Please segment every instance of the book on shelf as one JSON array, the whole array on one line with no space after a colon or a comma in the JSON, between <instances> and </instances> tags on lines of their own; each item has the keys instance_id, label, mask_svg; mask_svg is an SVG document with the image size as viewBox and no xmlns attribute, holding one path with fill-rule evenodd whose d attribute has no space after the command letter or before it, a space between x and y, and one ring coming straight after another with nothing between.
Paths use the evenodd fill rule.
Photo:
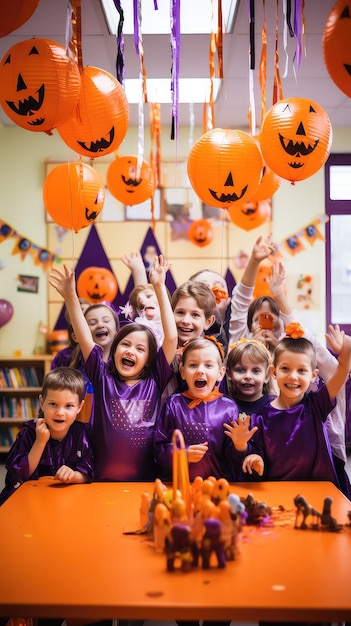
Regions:
<instances>
[{"instance_id":1,"label":"book on shelf","mask_svg":"<svg viewBox=\"0 0 351 626\"><path fill-rule=\"evenodd\" d=\"M41 387L42 381L42 376L40 371L35 366L30 366L26 367L12 367L14 368L4 367L0 368L0 388L14 388L16 389L24 387Z\"/></svg>"}]
</instances>

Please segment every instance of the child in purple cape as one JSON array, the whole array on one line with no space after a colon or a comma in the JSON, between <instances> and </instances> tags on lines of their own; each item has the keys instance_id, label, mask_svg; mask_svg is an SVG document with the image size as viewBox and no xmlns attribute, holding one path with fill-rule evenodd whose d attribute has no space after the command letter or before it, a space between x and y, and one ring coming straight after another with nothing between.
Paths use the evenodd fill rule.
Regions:
<instances>
[{"instance_id":1,"label":"child in purple cape","mask_svg":"<svg viewBox=\"0 0 351 626\"><path fill-rule=\"evenodd\" d=\"M44 379L40 401L40 413L38 418L28 421L19 432L6 461L7 474L5 480L5 487L0 496L0 505L23 483L30 479L37 479L42 476L53 476L56 480L66 483L82 483L91 481L93 477L93 456L90 441L90 426L76 421L77 416L83 405L84 389L84 382L82 374L77 370L67 367L59 367L47 374Z\"/></svg>"},{"instance_id":2,"label":"child in purple cape","mask_svg":"<svg viewBox=\"0 0 351 626\"><path fill-rule=\"evenodd\" d=\"M153 452L153 437L156 419L160 408L161 395L172 374L171 363L174 357L177 343L177 331L165 284L165 278L169 265L161 256L156 258L154 266L149 275L159 302L164 333L164 340L162 346L158 352L154 335L148 327L132 323L122 327L113 341L109 363L104 362L101 348L94 343L90 329L80 307L76 292L74 272L64 265L63 270L53 269L50 275L49 283L64 297L76 337L80 345L84 360L84 369L94 388L94 418L92 424L92 439L95 457L95 472L97 480L141 481L155 480L156 470Z\"/></svg>"}]
</instances>

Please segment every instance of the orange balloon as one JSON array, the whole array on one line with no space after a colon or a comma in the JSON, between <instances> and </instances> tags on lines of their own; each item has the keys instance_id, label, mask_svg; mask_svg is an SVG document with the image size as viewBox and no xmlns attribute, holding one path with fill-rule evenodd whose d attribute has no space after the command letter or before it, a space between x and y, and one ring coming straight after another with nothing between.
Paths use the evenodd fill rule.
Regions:
<instances>
[{"instance_id":1,"label":"orange balloon","mask_svg":"<svg viewBox=\"0 0 351 626\"><path fill-rule=\"evenodd\" d=\"M99 303L104 301L113 302L118 292L118 286L114 275L108 268L102 267L91 266L82 271L77 280L77 292L79 297L87 300L92 303Z\"/></svg>"},{"instance_id":2,"label":"orange balloon","mask_svg":"<svg viewBox=\"0 0 351 626\"><path fill-rule=\"evenodd\" d=\"M65 49L57 43L48 39L30 39L15 44L4 55L0 64L0 103L7 116L17 125L29 131L51 133L52 129L63 123L72 113L78 100L80 85L80 75L77 63L66 55Z\"/></svg>"},{"instance_id":3,"label":"orange balloon","mask_svg":"<svg viewBox=\"0 0 351 626\"><path fill-rule=\"evenodd\" d=\"M191 242L200 247L204 247L208 245L212 242L214 234L213 229L210 223L204 219L193 221L190 225L188 232L188 238Z\"/></svg>"},{"instance_id":4,"label":"orange balloon","mask_svg":"<svg viewBox=\"0 0 351 626\"><path fill-rule=\"evenodd\" d=\"M263 160L262 177L259 184L258 188L255 194L251 197L251 202L256 203L265 200L270 199L278 189L281 183L281 179L271 170ZM254 138L259 149L261 152L260 140L259 136L255 135Z\"/></svg>"},{"instance_id":5,"label":"orange balloon","mask_svg":"<svg viewBox=\"0 0 351 626\"><path fill-rule=\"evenodd\" d=\"M0 37L3 37L17 29L25 23L32 15L36 9L39 3L39 0L12 0L10 2L3 3L1 10L0 33Z\"/></svg>"},{"instance_id":6,"label":"orange balloon","mask_svg":"<svg viewBox=\"0 0 351 626\"><path fill-rule=\"evenodd\" d=\"M210 206L225 209L241 202L248 201L257 190L261 177L263 164L260 151L252 137L243 131L237 130L215 128L201 136L191 149L188 159L187 170L190 182L194 190L201 200Z\"/></svg>"},{"instance_id":7,"label":"orange balloon","mask_svg":"<svg viewBox=\"0 0 351 626\"><path fill-rule=\"evenodd\" d=\"M56 223L63 227L77 232L81 229L92 224L103 208L105 193L103 180L96 170L84 163L79 162L64 164L57 166L49 173L44 182L43 193L45 208Z\"/></svg>"},{"instance_id":8,"label":"orange balloon","mask_svg":"<svg viewBox=\"0 0 351 626\"><path fill-rule=\"evenodd\" d=\"M266 201L256 202L251 201L243 205L231 207L228 210L232 222L244 230L249 231L260 226L271 218L271 204L269 200L264 200Z\"/></svg>"},{"instance_id":9,"label":"orange balloon","mask_svg":"<svg viewBox=\"0 0 351 626\"><path fill-rule=\"evenodd\" d=\"M260 142L263 158L267 165L279 176L293 183L308 178L317 172L324 164L329 156L332 140L332 129L329 117L320 105L307 98L289 98L278 101L268 112L264 118L261 131Z\"/></svg>"},{"instance_id":10,"label":"orange balloon","mask_svg":"<svg viewBox=\"0 0 351 626\"><path fill-rule=\"evenodd\" d=\"M104 70L91 66L83 67L81 75L81 86L78 103L74 114L63 124L58 128L58 132L63 140L71 149L80 154L92 158L104 156L113 152L119 147L127 132L129 119L129 107L123 88L116 78Z\"/></svg>"},{"instance_id":11,"label":"orange balloon","mask_svg":"<svg viewBox=\"0 0 351 626\"><path fill-rule=\"evenodd\" d=\"M119 156L110 165L107 170L106 179L107 187L113 196L126 205L132 206L143 202L152 197L154 190L154 176L153 171L148 161L142 160L139 176L137 178L137 156Z\"/></svg>"},{"instance_id":12,"label":"orange balloon","mask_svg":"<svg viewBox=\"0 0 351 626\"><path fill-rule=\"evenodd\" d=\"M272 271L270 266L264 265L261 264L258 270L254 289L253 294L254 299L264 296L268 296L273 297L269 286L269 281Z\"/></svg>"},{"instance_id":13,"label":"orange balloon","mask_svg":"<svg viewBox=\"0 0 351 626\"><path fill-rule=\"evenodd\" d=\"M329 15L324 29L323 38L323 47L324 61L328 72L331 78L338 88L347 96L351 98L351 76L350 72L351 64L351 50L350 46L351 34L351 3L346 0L338 0L332 9Z\"/></svg>"}]
</instances>

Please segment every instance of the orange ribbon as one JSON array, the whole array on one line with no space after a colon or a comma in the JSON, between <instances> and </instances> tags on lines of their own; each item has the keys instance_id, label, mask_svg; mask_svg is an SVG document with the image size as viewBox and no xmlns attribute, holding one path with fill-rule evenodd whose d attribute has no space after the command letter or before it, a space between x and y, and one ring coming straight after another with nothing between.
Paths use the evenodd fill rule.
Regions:
<instances>
[{"instance_id":1,"label":"orange ribbon","mask_svg":"<svg viewBox=\"0 0 351 626\"><path fill-rule=\"evenodd\" d=\"M182 395L187 398L192 400L188 405L190 409L194 408L203 402L203 403L207 403L212 401L218 398L223 396L223 394L216 389L212 390L206 397L200 398L197 397L191 392L189 390L182 392Z\"/></svg>"}]
</instances>

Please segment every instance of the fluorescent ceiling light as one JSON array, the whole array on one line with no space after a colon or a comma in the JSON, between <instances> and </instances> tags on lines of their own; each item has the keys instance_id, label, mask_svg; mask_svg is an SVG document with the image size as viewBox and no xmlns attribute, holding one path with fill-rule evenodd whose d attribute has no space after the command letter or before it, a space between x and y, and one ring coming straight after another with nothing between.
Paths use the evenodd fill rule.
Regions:
<instances>
[{"instance_id":1,"label":"fluorescent ceiling light","mask_svg":"<svg viewBox=\"0 0 351 626\"><path fill-rule=\"evenodd\" d=\"M215 0L195 0L183 0L180 4L181 34L199 34L209 33L217 29L217 1ZM143 34L165 34L170 33L170 1L158 0L158 10L154 10L154 0L142 0L142 8L141 29ZM107 23L110 33L116 35L119 21L119 16L113 0L101 0ZM222 0L223 32L231 32L238 0ZM124 20L123 33L128 36L134 33L134 20L132 0L125 0L121 2L124 13Z\"/></svg>"},{"instance_id":2,"label":"fluorescent ceiling light","mask_svg":"<svg viewBox=\"0 0 351 626\"><path fill-rule=\"evenodd\" d=\"M210 96L210 90L211 82L209 78L179 78L179 103L200 103L209 102ZM171 103L171 83L170 79L151 79L147 78L147 91L148 101L155 103ZM126 97L130 104L137 103L141 100L142 94L142 87L140 79L126 79L124 84ZM216 100L221 83L221 79L214 79L214 86L213 99Z\"/></svg>"}]
</instances>

